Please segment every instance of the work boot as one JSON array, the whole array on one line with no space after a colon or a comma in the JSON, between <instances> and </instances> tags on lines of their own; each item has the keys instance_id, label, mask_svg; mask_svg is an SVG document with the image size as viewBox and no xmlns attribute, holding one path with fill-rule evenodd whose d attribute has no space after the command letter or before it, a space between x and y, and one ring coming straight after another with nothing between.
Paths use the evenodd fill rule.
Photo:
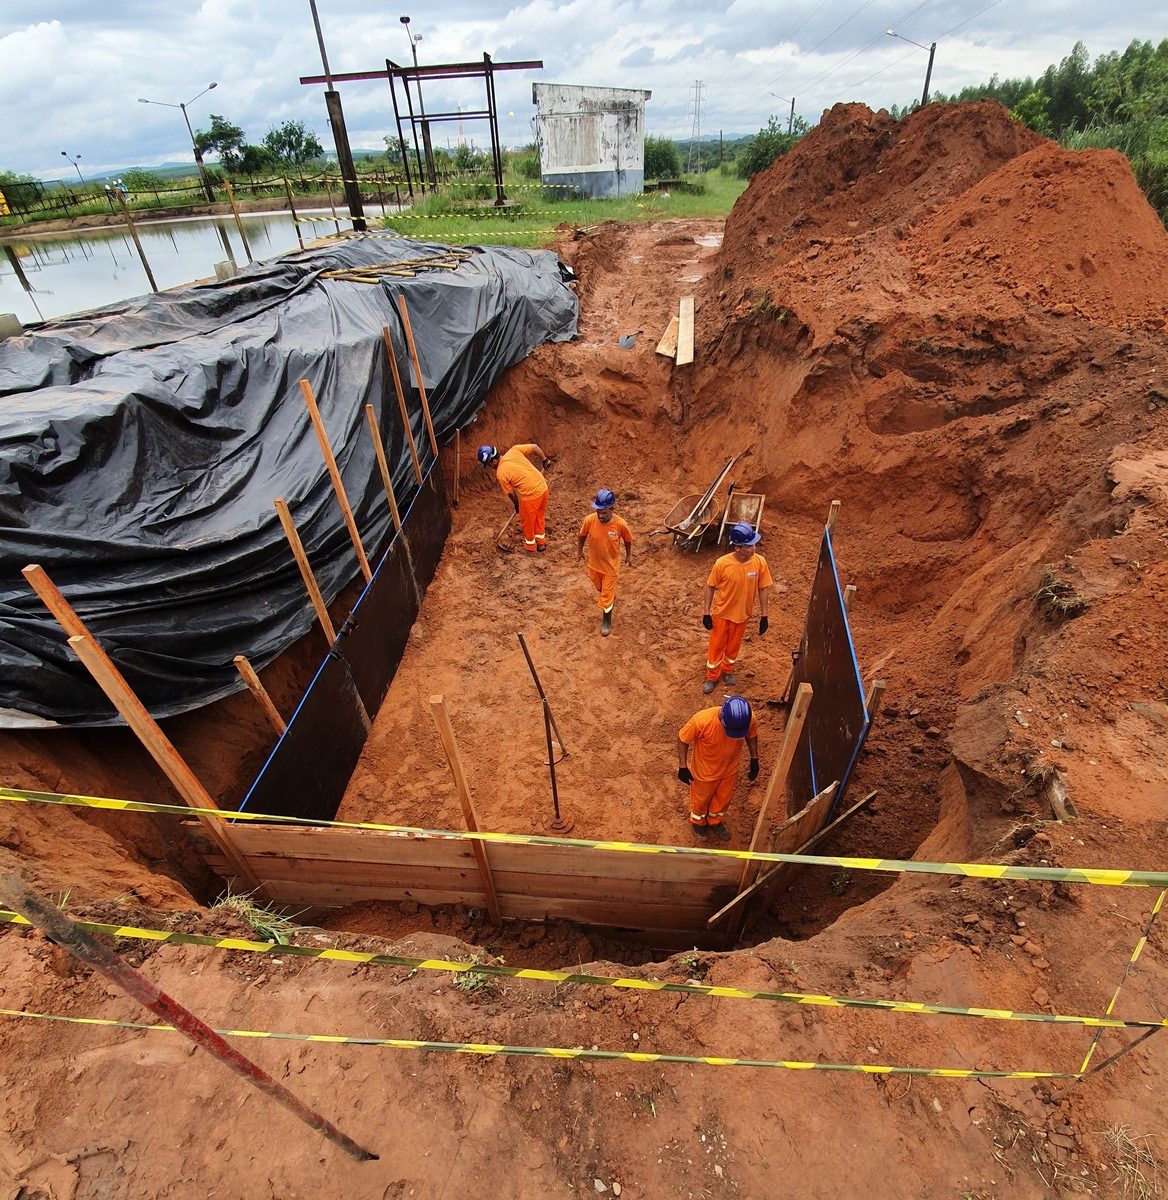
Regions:
<instances>
[{"instance_id":1,"label":"work boot","mask_svg":"<svg viewBox=\"0 0 1168 1200\"><path fill-rule=\"evenodd\" d=\"M545 543L541 541L537 543L536 550L540 553L546 552L547 547Z\"/></svg>"},{"instance_id":2,"label":"work boot","mask_svg":"<svg viewBox=\"0 0 1168 1200\"><path fill-rule=\"evenodd\" d=\"M611 612L603 612L601 622L601 636L605 637L610 636L612 624L612 616Z\"/></svg>"},{"instance_id":3,"label":"work boot","mask_svg":"<svg viewBox=\"0 0 1168 1200\"><path fill-rule=\"evenodd\" d=\"M736 673L732 672L723 675L723 680L725 683L732 684L736 681Z\"/></svg>"},{"instance_id":4,"label":"work boot","mask_svg":"<svg viewBox=\"0 0 1168 1200\"><path fill-rule=\"evenodd\" d=\"M694 836L701 838L706 838L709 831L708 827L704 825L691 824L691 829Z\"/></svg>"},{"instance_id":5,"label":"work boot","mask_svg":"<svg viewBox=\"0 0 1168 1200\"><path fill-rule=\"evenodd\" d=\"M716 687L717 681L707 679L703 684L702 690L704 694L711 694Z\"/></svg>"},{"instance_id":6,"label":"work boot","mask_svg":"<svg viewBox=\"0 0 1168 1200\"><path fill-rule=\"evenodd\" d=\"M710 834L718 840L724 842L728 842L731 838L731 834L724 822L708 826Z\"/></svg>"}]
</instances>

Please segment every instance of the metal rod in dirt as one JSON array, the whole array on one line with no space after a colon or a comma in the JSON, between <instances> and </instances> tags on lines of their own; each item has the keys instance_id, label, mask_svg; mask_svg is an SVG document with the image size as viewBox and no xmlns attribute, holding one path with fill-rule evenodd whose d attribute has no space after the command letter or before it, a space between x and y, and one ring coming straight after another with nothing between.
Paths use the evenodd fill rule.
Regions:
<instances>
[{"instance_id":1,"label":"metal rod in dirt","mask_svg":"<svg viewBox=\"0 0 1168 1200\"><path fill-rule=\"evenodd\" d=\"M161 990L150 980L76 925L50 902L31 891L17 871L15 856L7 851L0 851L0 892L7 904L84 963L108 979L133 999L155 1014L356 1159L364 1161L377 1160L378 1156L355 1142L324 1117L306 1105L249 1059L242 1055L196 1016Z\"/></svg>"},{"instance_id":2,"label":"metal rod in dirt","mask_svg":"<svg viewBox=\"0 0 1168 1200\"><path fill-rule=\"evenodd\" d=\"M563 755L567 757L568 753L554 716L550 709L550 705L528 647L522 632L518 632L517 637L525 657L539 696L546 707L548 716Z\"/></svg>"},{"instance_id":3,"label":"metal rod in dirt","mask_svg":"<svg viewBox=\"0 0 1168 1200\"><path fill-rule=\"evenodd\" d=\"M140 241L132 218L123 196L118 189L113 189L115 195L125 217L136 249L153 292L157 292L159 289L151 270Z\"/></svg>"},{"instance_id":4,"label":"metal rod in dirt","mask_svg":"<svg viewBox=\"0 0 1168 1200\"><path fill-rule=\"evenodd\" d=\"M558 800L558 792L556 774L556 761L554 757L554 751L551 726L552 724L550 708L546 699L543 699L543 709L546 739L554 815L556 822L560 822L560 812Z\"/></svg>"}]
</instances>

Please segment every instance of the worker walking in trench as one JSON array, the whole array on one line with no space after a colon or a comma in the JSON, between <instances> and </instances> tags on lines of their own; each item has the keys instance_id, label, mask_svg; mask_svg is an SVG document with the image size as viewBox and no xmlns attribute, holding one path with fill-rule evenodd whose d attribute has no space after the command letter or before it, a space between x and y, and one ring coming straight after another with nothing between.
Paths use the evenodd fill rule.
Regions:
<instances>
[{"instance_id":1,"label":"worker walking in trench","mask_svg":"<svg viewBox=\"0 0 1168 1200\"><path fill-rule=\"evenodd\" d=\"M703 838L711 834L720 841L728 841L731 835L725 824L725 814L734 792L743 740L748 745L750 756L748 778L753 782L759 773L757 724L748 700L735 694L726 698L721 705L704 709L695 714L681 729L678 736L678 779L690 786L690 822L693 835Z\"/></svg>"},{"instance_id":2,"label":"worker walking in trench","mask_svg":"<svg viewBox=\"0 0 1168 1200\"><path fill-rule=\"evenodd\" d=\"M509 499L518 513L523 533L525 550L532 553L545 551L545 517L549 495L549 489L545 478L532 460L538 461L545 470L550 464L550 459L536 443L517 444L501 455L497 447L490 445L479 446L476 459L485 467L495 467L497 479L503 492Z\"/></svg>"},{"instance_id":3,"label":"worker walking in trench","mask_svg":"<svg viewBox=\"0 0 1168 1200\"><path fill-rule=\"evenodd\" d=\"M759 635L765 635L769 625L768 613L769 593L773 581L765 558L754 550L762 535L746 523L736 523L729 530L731 552L717 559L708 577L705 590L702 623L709 634L703 693L712 694L720 679L727 683L734 683L745 628L757 600L760 608Z\"/></svg>"},{"instance_id":4,"label":"worker walking in trench","mask_svg":"<svg viewBox=\"0 0 1168 1200\"><path fill-rule=\"evenodd\" d=\"M626 563L631 564L632 533L626 522L614 512L616 501L615 493L608 489L602 489L597 492L592 505L594 512L585 517L578 535L578 560L584 560L586 546L588 575L598 594L598 604L601 610L601 636L610 636L622 542L625 549Z\"/></svg>"}]
</instances>

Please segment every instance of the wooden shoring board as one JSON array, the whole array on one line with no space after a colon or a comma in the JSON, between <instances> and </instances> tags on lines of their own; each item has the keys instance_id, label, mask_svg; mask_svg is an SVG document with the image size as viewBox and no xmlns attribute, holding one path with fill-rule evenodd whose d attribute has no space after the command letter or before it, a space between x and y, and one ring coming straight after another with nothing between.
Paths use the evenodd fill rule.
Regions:
<instances>
[{"instance_id":1,"label":"wooden shoring board","mask_svg":"<svg viewBox=\"0 0 1168 1200\"><path fill-rule=\"evenodd\" d=\"M775 830L771 844L773 853L794 853L808 841L828 823L832 805L837 789L833 788L822 793L802 810L789 818ZM766 893L772 897L777 890L788 886L800 869L799 864L781 864L768 874L769 885Z\"/></svg>"},{"instance_id":2,"label":"wooden shoring board","mask_svg":"<svg viewBox=\"0 0 1168 1200\"><path fill-rule=\"evenodd\" d=\"M680 302L679 311L679 323L677 349L675 363L679 366L692 363L694 359L694 297L683 297Z\"/></svg>"},{"instance_id":3,"label":"wooden shoring board","mask_svg":"<svg viewBox=\"0 0 1168 1200\"><path fill-rule=\"evenodd\" d=\"M675 315L671 318L661 339L656 348L656 353L674 360L677 351L679 324L679 317Z\"/></svg>"}]
</instances>

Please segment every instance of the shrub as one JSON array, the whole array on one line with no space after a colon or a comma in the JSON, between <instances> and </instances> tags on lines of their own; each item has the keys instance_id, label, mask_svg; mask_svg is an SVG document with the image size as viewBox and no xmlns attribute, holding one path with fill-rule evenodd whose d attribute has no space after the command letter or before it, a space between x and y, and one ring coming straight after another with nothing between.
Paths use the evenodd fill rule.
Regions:
<instances>
[{"instance_id":1,"label":"shrub","mask_svg":"<svg viewBox=\"0 0 1168 1200\"><path fill-rule=\"evenodd\" d=\"M669 139L648 134L645 140L644 155L644 174L647 179L677 179L682 174L682 166L676 145Z\"/></svg>"},{"instance_id":2,"label":"shrub","mask_svg":"<svg viewBox=\"0 0 1168 1200\"><path fill-rule=\"evenodd\" d=\"M777 119L773 115L769 120L767 126L755 135L740 154L738 161L738 175L743 178L750 178L768 167L791 148L802 134L801 129L788 134L781 129ZM799 124L805 126L800 119Z\"/></svg>"},{"instance_id":3,"label":"shrub","mask_svg":"<svg viewBox=\"0 0 1168 1200\"><path fill-rule=\"evenodd\" d=\"M533 180L539 180L541 173L540 162L538 154L524 154L513 157L512 164L517 174L526 179Z\"/></svg>"}]
</instances>

